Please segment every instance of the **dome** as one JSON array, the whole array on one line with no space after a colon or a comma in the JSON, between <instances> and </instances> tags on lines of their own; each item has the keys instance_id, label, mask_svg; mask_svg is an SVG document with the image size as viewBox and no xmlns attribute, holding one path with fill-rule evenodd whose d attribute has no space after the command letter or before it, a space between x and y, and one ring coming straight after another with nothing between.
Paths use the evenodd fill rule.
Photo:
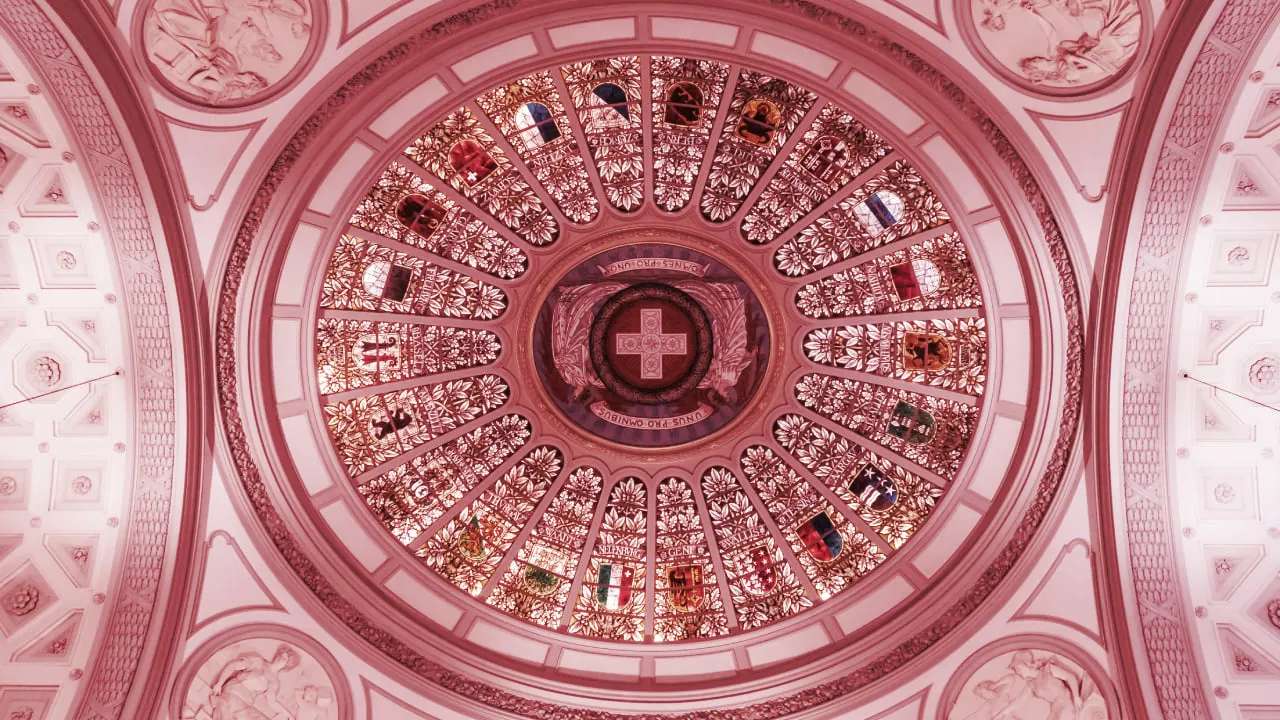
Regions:
<instances>
[{"instance_id":1,"label":"dome","mask_svg":"<svg viewBox=\"0 0 1280 720\"><path fill-rule=\"evenodd\" d=\"M699 58L657 55L592 58L499 83L420 131L357 201L325 267L315 321L317 412L345 474L372 515L425 569L477 601L525 622L587 638L650 643L712 638L772 625L866 582L924 526L947 491L964 492L956 482L981 419L989 349L982 291L962 226L908 158L839 105L804 86L754 69ZM707 454L720 461L691 474L673 455Z\"/></svg>"},{"instance_id":2,"label":"dome","mask_svg":"<svg viewBox=\"0 0 1280 720\"><path fill-rule=\"evenodd\" d=\"M430 110L403 112L399 99L419 91L394 74L360 86L373 99L334 115L334 130L295 137L298 174L285 167L266 196L271 230L242 247L255 270L233 321L271 330L252 364L225 365L224 386L241 378L255 408L245 458L279 468L254 491L256 513L279 501L304 509L306 523L277 538L315 593L387 659L415 670L485 677L501 698L536 693L550 708L579 706L581 692L622 712L651 707L697 709L700 688L769 688L769 694L803 690L807 676L863 683L887 676L911 657L889 653L894 645L944 636L995 587L979 580L1001 551L1019 553L1043 516L1034 503L1053 492L1061 465L1034 471L1068 438L1036 429L1053 413L1073 413L1050 367L1070 368L1062 333L1071 327L1069 263L1054 277L1024 271L1023 258L1062 242L1051 216L988 188L1011 169L958 151L964 136L903 126L863 96L757 55L668 44L623 53L595 42L432 89ZM853 681L851 662L870 651L884 655L881 674ZM911 80L914 107L945 102Z\"/></svg>"}]
</instances>

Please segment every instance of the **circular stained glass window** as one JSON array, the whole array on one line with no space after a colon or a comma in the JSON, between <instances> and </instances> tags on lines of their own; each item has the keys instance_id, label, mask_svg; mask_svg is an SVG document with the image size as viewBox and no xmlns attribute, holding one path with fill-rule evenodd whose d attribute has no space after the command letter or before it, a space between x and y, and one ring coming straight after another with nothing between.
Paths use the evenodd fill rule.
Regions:
<instances>
[{"instance_id":1,"label":"circular stained glass window","mask_svg":"<svg viewBox=\"0 0 1280 720\"><path fill-rule=\"evenodd\" d=\"M409 140L357 203L329 259L316 318L317 379L323 418L339 460L371 514L429 574L482 606L547 629L593 638L641 643L711 638L778 623L874 578L876 569L909 544L956 482L984 410L988 340L982 294L963 229L909 159L843 107L800 85L759 72L695 57L612 57L552 68L496 87L450 112Z\"/></svg>"}]
</instances>

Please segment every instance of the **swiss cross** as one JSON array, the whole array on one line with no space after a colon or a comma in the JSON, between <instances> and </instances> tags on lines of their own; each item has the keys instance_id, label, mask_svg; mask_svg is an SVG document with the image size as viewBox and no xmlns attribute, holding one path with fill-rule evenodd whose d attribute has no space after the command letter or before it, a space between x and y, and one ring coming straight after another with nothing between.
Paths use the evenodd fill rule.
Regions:
<instances>
[{"instance_id":1,"label":"swiss cross","mask_svg":"<svg viewBox=\"0 0 1280 720\"><path fill-rule=\"evenodd\" d=\"M621 355L639 355L641 364L640 378L647 380L661 380L663 376L663 356L685 355L687 351L687 333L662 334L662 309L640 309L641 330L639 333L617 333L616 338L616 354Z\"/></svg>"}]
</instances>

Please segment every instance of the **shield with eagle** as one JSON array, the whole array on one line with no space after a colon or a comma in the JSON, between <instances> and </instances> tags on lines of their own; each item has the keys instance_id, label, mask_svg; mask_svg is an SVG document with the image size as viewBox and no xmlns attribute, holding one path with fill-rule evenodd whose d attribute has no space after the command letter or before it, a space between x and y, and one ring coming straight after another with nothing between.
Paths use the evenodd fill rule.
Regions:
<instances>
[{"instance_id":1,"label":"shield with eagle","mask_svg":"<svg viewBox=\"0 0 1280 720\"><path fill-rule=\"evenodd\" d=\"M679 612L692 612L702 607L705 602L705 590L702 585L703 574L701 566L693 565L676 565L668 568L666 572L668 585L667 593L672 607Z\"/></svg>"}]
</instances>

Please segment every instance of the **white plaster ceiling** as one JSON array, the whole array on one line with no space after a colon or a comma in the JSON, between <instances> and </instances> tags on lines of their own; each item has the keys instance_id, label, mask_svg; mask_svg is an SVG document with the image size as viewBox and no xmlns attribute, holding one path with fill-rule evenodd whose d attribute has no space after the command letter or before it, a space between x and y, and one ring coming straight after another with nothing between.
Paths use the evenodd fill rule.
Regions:
<instances>
[{"instance_id":1,"label":"white plaster ceiling","mask_svg":"<svg viewBox=\"0 0 1280 720\"><path fill-rule=\"evenodd\" d=\"M1175 327L1177 332L1171 369L1172 425L1169 465L1183 569L1190 603L1194 606L1194 630L1217 708L1223 718L1271 717L1280 710L1276 692L1280 678L1280 482L1280 377L1272 370L1280 359L1280 208L1280 34L1273 31L1253 65L1244 69L1245 82L1204 179L1198 224L1187 239Z\"/></svg>"},{"instance_id":2,"label":"white plaster ceiling","mask_svg":"<svg viewBox=\"0 0 1280 720\"><path fill-rule=\"evenodd\" d=\"M108 607L104 604L121 547L121 518L127 516L131 488L133 425L130 379L125 374L73 389L69 387L129 367L128 337L123 324L115 257L93 211L82 160L72 155L66 132L35 78L5 38L0 38L0 139L7 160L0 167L0 393L0 405L63 389L48 397L0 410L0 717L31 707L38 718L67 717Z\"/></svg>"}]
</instances>

